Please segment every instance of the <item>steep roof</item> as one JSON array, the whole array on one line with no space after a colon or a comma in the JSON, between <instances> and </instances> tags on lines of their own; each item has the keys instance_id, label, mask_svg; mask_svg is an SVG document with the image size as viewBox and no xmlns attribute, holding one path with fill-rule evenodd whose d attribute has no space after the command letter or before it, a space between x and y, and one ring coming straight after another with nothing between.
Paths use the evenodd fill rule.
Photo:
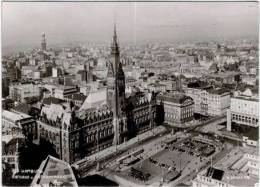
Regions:
<instances>
[{"instance_id":1,"label":"steep roof","mask_svg":"<svg viewBox=\"0 0 260 187\"><path fill-rule=\"evenodd\" d=\"M105 105L107 102L107 93L106 89L100 89L95 92L91 92L87 97L81 107L80 110L82 110L86 109L99 107Z\"/></svg>"},{"instance_id":2,"label":"steep roof","mask_svg":"<svg viewBox=\"0 0 260 187\"><path fill-rule=\"evenodd\" d=\"M17 112L13 112L5 110L2 110L2 116L5 116L7 118L15 121L24 119L33 117L31 116L23 113Z\"/></svg>"},{"instance_id":3,"label":"steep roof","mask_svg":"<svg viewBox=\"0 0 260 187\"><path fill-rule=\"evenodd\" d=\"M35 176L32 182L31 186L48 186L51 184L58 184L58 186L66 186L77 187L78 185L73 171L71 167L68 163L56 158L49 155L41 164L38 170L39 170Z\"/></svg>"},{"instance_id":4,"label":"steep roof","mask_svg":"<svg viewBox=\"0 0 260 187\"><path fill-rule=\"evenodd\" d=\"M56 121L58 117L60 119L61 119L65 112L66 112L62 105L56 104L51 104L49 107L45 106L44 105L41 112L41 116L43 114L45 114L48 120Z\"/></svg>"}]
</instances>

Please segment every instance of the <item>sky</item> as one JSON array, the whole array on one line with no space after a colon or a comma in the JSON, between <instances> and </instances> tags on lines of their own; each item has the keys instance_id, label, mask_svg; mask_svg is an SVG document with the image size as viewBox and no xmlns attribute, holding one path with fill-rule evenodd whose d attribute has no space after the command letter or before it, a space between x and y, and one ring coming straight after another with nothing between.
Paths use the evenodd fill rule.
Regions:
<instances>
[{"instance_id":1,"label":"sky","mask_svg":"<svg viewBox=\"0 0 260 187\"><path fill-rule=\"evenodd\" d=\"M112 37L114 21L116 22L118 35L120 42L162 41L160 42L168 41L172 42L186 40L206 40L218 38L227 38L258 37L258 3L250 2L156 2L122 2L120 3L110 2L11 2L4 2L2 9L2 44L3 52L23 47L31 47L40 46L41 34L46 33L47 42L49 46L57 44L63 44L80 41L85 42L89 41L94 42L110 42Z\"/></svg>"}]
</instances>

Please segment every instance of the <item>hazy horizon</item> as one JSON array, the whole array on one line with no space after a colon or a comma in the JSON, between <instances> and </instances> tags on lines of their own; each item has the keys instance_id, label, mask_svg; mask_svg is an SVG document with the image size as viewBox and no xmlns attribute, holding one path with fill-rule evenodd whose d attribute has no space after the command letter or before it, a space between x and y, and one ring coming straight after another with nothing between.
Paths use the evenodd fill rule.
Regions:
<instances>
[{"instance_id":1,"label":"hazy horizon","mask_svg":"<svg viewBox=\"0 0 260 187\"><path fill-rule=\"evenodd\" d=\"M138 43L142 41L167 41L172 42L176 41L199 40L207 40L219 38L225 38L227 39L249 37L254 38L258 38L258 2L248 2L117 2L15 2L3 2L2 13L2 48L3 54L13 49L14 51L20 48L40 47L41 35L45 31L49 46L74 42L111 42L114 20L116 20L118 33L120 42L129 42Z\"/></svg>"}]
</instances>

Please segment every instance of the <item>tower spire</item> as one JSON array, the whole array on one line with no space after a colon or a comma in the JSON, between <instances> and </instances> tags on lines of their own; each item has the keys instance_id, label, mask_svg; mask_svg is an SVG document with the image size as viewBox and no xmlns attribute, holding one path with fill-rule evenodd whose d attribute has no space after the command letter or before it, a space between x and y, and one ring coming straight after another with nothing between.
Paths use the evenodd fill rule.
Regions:
<instances>
[{"instance_id":1,"label":"tower spire","mask_svg":"<svg viewBox=\"0 0 260 187\"><path fill-rule=\"evenodd\" d=\"M116 26L116 22L114 22L114 29L113 42L113 46L117 46L118 44L117 43L117 39Z\"/></svg>"},{"instance_id":2,"label":"tower spire","mask_svg":"<svg viewBox=\"0 0 260 187\"><path fill-rule=\"evenodd\" d=\"M116 35L116 22L114 22L114 35Z\"/></svg>"},{"instance_id":3,"label":"tower spire","mask_svg":"<svg viewBox=\"0 0 260 187\"><path fill-rule=\"evenodd\" d=\"M46 42L46 38L45 33L42 33L42 39L41 46L43 51L46 51L47 46Z\"/></svg>"},{"instance_id":4,"label":"tower spire","mask_svg":"<svg viewBox=\"0 0 260 187\"><path fill-rule=\"evenodd\" d=\"M125 131L126 127L125 105L125 78L123 70L122 65L120 62L120 52L119 50L117 37L116 26L115 22L114 21L114 25L113 42L111 48L111 61L109 62L107 80L107 102L113 112L113 117L114 137L113 144L116 145L120 144L123 140L124 136L121 134Z\"/></svg>"}]
</instances>

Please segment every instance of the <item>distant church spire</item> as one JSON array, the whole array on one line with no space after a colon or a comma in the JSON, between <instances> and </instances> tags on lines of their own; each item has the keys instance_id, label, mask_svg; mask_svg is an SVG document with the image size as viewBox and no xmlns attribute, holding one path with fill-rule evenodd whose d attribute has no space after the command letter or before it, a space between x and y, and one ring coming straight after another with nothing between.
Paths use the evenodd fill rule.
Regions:
<instances>
[{"instance_id":1,"label":"distant church spire","mask_svg":"<svg viewBox=\"0 0 260 187\"><path fill-rule=\"evenodd\" d=\"M117 37L116 28L116 23L114 23L114 37L113 35L114 41L117 41Z\"/></svg>"},{"instance_id":2,"label":"distant church spire","mask_svg":"<svg viewBox=\"0 0 260 187\"><path fill-rule=\"evenodd\" d=\"M47 47L46 40L45 33L42 34L42 39L41 46L43 51L46 51Z\"/></svg>"},{"instance_id":3,"label":"distant church spire","mask_svg":"<svg viewBox=\"0 0 260 187\"><path fill-rule=\"evenodd\" d=\"M116 24L114 21L114 31L112 44L111 48L112 50L112 54L114 52L115 53L119 53L118 45L118 41L116 28Z\"/></svg>"}]
</instances>

